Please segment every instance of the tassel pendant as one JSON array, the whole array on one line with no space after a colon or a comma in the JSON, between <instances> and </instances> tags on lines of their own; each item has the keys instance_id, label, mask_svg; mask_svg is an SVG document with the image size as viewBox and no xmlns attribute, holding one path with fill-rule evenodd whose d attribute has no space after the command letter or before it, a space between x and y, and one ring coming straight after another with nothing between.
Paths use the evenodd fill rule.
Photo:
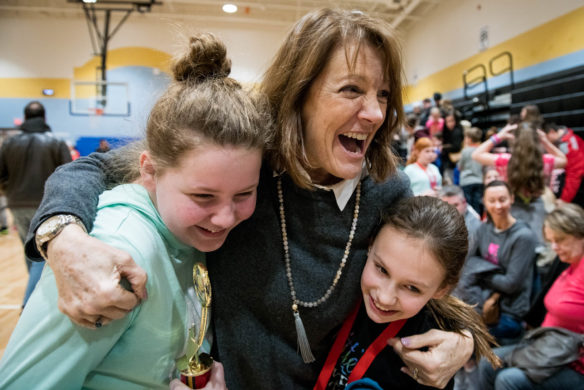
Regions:
<instances>
[{"instance_id":1,"label":"tassel pendant","mask_svg":"<svg viewBox=\"0 0 584 390\"><path fill-rule=\"evenodd\" d=\"M298 310L293 311L297 335L298 346L300 350L304 363L311 363L315 361L315 359L312 353L307 337L304 326L301 319Z\"/></svg>"}]
</instances>

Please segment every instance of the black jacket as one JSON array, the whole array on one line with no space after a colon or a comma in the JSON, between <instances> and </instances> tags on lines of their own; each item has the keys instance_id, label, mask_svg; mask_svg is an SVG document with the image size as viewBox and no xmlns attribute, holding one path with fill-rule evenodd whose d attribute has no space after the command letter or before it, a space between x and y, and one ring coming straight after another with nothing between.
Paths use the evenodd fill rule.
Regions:
<instances>
[{"instance_id":1,"label":"black jacket","mask_svg":"<svg viewBox=\"0 0 584 390\"><path fill-rule=\"evenodd\" d=\"M21 126L22 133L9 138L4 141L0 149L0 189L7 195L8 207L16 208L31 207L35 208L39 206L43 195L44 184L46 180L58 166L71 161L71 156L66 143L57 139L52 136L50 127L45 123L44 119L39 117L26 120Z\"/></svg>"}]
</instances>

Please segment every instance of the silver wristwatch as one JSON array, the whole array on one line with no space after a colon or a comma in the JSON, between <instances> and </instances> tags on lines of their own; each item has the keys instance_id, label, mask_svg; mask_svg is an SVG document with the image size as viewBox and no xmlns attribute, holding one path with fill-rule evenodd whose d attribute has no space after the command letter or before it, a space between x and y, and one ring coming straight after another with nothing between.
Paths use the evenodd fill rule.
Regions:
<instances>
[{"instance_id":1,"label":"silver wristwatch","mask_svg":"<svg viewBox=\"0 0 584 390\"><path fill-rule=\"evenodd\" d=\"M68 214L59 214L51 217L44 221L38 228L35 235L35 240L38 251L45 260L47 259L47 249L48 243L62 231L64 227L70 224L75 224L81 227L86 233L87 231L82 221L76 216Z\"/></svg>"}]
</instances>

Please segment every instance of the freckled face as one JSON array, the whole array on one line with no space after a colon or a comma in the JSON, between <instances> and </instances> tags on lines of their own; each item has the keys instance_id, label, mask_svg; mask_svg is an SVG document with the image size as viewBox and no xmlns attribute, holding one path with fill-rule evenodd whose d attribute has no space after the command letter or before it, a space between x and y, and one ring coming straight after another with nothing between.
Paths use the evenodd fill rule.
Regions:
<instances>
[{"instance_id":1,"label":"freckled face","mask_svg":"<svg viewBox=\"0 0 584 390\"><path fill-rule=\"evenodd\" d=\"M577 262L584 257L584 238L579 238L569 235L559 233L551 229L546 225L544 225L544 234L547 240L551 243L551 247L556 253L562 262L572 264Z\"/></svg>"},{"instance_id":2,"label":"freckled face","mask_svg":"<svg viewBox=\"0 0 584 390\"><path fill-rule=\"evenodd\" d=\"M427 147L421 150L418 156L417 162L425 166L435 161L437 157L437 155L435 147L431 146L432 147Z\"/></svg>"},{"instance_id":3,"label":"freckled face","mask_svg":"<svg viewBox=\"0 0 584 390\"><path fill-rule=\"evenodd\" d=\"M303 131L306 155L311 166L307 168L313 182L320 184L330 184L343 179L351 179L358 176L361 172L366 153L377 131L385 120L389 93L389 83L384 80L383 64L377 52L370 46L366 44L361 46L353 72L348 68L344 46L334 50L325 68L315 80L309 90L307 99L302 109ZM355 44L351 44L347 47L349 54L355 51Z\"/></svg>"},{"instance_id":4,"label":"freckled face","mask_svg":"<svg viewBox=\"0 0 584 390\"><path fill-rule=\"evenodd\" d=\"M238 224L252 215L255 207L262 153L260 149L253 149L231 146L221 146L211 143L205 143L183 156L178 167L167 168L155 178L155 184L148 191L162 219L171 232L182 242L204 252L214 251L223 244L229 232Z\"/></svg>"},{"instance_id":5,"label":"freckled face","mask_svg":"<svg viewBox=\"0 0 584 390\"><path fill-rule=\"evenodd\" d=\"M431 298L439 298L447 292L447 288L442 286L445 276L445 271L441 264L426 250L422 239L411 237L385 225L381 230L370 249L367 261L361 277L361 286L364 302L369 318L377 323L385 323L402 319L410 318L417 314Z\"/></svg>"}]
</instances>

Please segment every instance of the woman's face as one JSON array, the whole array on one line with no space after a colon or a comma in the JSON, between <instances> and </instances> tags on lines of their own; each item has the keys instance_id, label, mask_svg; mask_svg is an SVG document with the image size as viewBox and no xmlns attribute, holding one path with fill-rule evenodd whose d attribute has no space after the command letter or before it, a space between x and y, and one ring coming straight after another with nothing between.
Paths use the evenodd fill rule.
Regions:
<instances>
[{"instance_id":1,"label":"woman's face","mask_svg":"<svg viewBox=\"0 0 584 390\"><path fill-rule=\"evenodd\" d=\"M262 153L260 149L253 149L231 146L221 146L211 143L206 143L188 152L181 159L178 167L167 168L158 175L151 175L149 180L143 176L143 184L149 191L152 200L166 226L181 242L204 252L214 251L223 244L229 232L238 224L251 216L255 208L257 189Z\"/></svg>"},{"instance_id":2,"label":"woman's face","mask_svg":"<svg viewBox=\"0 0 584 390\"><path fill-rule=\"evenodd\" d=\"M353 73L348 68L345 47L340 47L334 50L328 63L309 89L307 98L302 109L303 131L306 154L310 165L307 169L313 182L319 184L330 184L343 179L353 179L361 173L366 153L377 131L385 120L389 94L389 83L384 78L383 64L377 52L370 45L361 45ZM351 44L347 47L350 57L356 46Z\"/></svg>"},{"instance_id":3,"label":"woman's face","mask_svg":"<svg viewBox=\"0 0 584 390\"><path fill-rule=\"evenodd\" d=\"M510 215L510 211L513 201L513 197L504 185L486 188L484 195L484 202L485 206L491 217L496 219L506 217Z\"/></svg>"},{"instance_id":4,"label":"woman's face","mask_svg":"<svg viewBox=\"0 0 584 390\"><path fill-rule=\"evenodd\" d=\"M500 176L497 170L493 169L486 172L484 179L484 184L485 186L492 182L492 181L499 180L500 180Z\"/></svg>"},{"instance_id":5,"label":"woman's face","mask_svg":"<svg viewBox=\"0 0 584 390\"><path fill-rule=\"evenodd\" d=\"M562 262L572 264L577 262L584 257L584 238L579 238L552 230L546 225L544 225L544 235L551 244L551 247L558 256Z\"/></svg>"},{"instance_id":6,"label":"woman's face","mask_svg":"<svg viewBox=\"0 0 584 390\"><path fill-rule=\"evenodd\" d=\"M376 323L385 323L412 317L418 313L431 298L439 298L447 292L447 288L442 286L445 276L444 268L425 247L423 239L409 236L389 226L385 226L379 233L369 251L367 262L362 273L361 286L364 302L369 318Z\"/></svg>"},{"instance_id":7,"label":"woman's face","mask_svg":"<svg viewBox=\"0 0 584 390\"><path fill-rule=\"evenodd\" d=\"M418 156L417 162L425 166L435 161L437 157L436 148L433 146L429 147L427 147L421 150Z\"/></svg>"}]
</instances>

